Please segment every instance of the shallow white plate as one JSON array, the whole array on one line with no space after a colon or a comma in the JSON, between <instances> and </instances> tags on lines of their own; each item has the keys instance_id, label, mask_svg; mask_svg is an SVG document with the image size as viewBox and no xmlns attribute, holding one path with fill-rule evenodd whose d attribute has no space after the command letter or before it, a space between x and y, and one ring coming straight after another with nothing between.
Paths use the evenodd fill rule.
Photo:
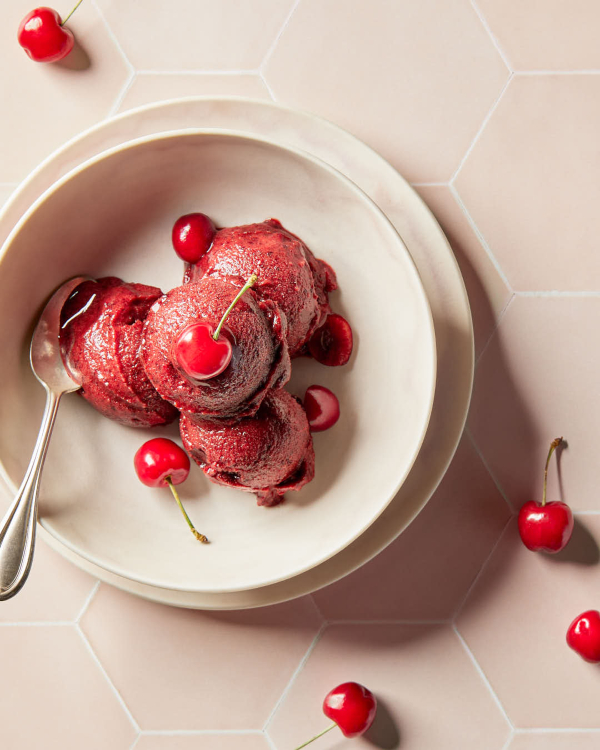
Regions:
<instances>
[{"instance_id":1,"label":"shallow white plate","mask_svg":"<svg viewBox=\"0 0 600 750\"><path fill-rule=\"evenodd\" d=\"M60 281L76 274L112 275L169 289L180 283L182 267L170 248L170 229L178 214L204 210L222 227L275 217L336 268L341 293L333 296L333 306L351 321L355 335L355 352L348 368L325 368L310 360L296 360L290 390L300 395L315 381L331 387L340 397L343 417L332 431L315 437L316 479L300 493L289 493L286 503L275 509L258 508L251 496L210 484L198 469L181 491L193 520L213 543L203 548L189 534L167 492L142 488L132 471L132 456L149 433L121 427L101 417L77 396L65 397L57 422L45 472L39 507L43 526L72 551L111 572L145 584L184 591L230 592L272 584L314 567L350 544L381 514L411 469L426 431L435 386L435 343L429 306L413 262L397 232L374 203L349 180L324 163L301 152L237 133L187 130L146 137L105 152L64 176L32 206L5 243L0 260L0 333L7 355L0 363L2 431L0 457L14 484L23 476L29 446L38 427L40 390L23 359L36 309Z\"/></svg>"}]
</instances>

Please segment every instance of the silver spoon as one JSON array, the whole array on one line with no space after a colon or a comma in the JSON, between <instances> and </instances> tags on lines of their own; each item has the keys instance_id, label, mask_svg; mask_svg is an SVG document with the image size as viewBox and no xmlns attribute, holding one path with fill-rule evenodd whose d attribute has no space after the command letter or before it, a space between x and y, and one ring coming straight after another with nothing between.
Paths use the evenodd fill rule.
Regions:
<instances>
[{"instance_id":1,"label":"silver spoon","mask_svg":"<svg viewBox=\"0 0 600 750\"><path fill-rule=\"evenodd\" d=\"M19 592L28 577L32 564L36 533L37 505L41 474L61 395L78 390L81 386L71 378L63 364L59 348L60 315L62 307L75 288L87 279L83 277L76 277L64 283L53 295L44 309L37 324L31 341L30 356L31 367L36 377L46 390L46 404L41 426L33 453L23 481L16 497L0 525L0 600L9 599Z\"/></svg>"}]
</instances>

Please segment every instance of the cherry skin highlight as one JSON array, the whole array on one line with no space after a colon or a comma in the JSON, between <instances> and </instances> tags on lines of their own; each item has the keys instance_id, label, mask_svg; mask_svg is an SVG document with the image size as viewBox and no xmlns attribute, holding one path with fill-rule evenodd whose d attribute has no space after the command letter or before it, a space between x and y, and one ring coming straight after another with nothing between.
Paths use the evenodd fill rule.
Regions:
<instances>
[{"instance_id":1,"label":"cherry skin highlight","mask_svg":"<svg viewBox=\"0 0 600 750\"><path fill-rule=\"evenodd\" d=\"M72 50L74 46L74 36L70 30L61 25L61 18L58 12L48 7L40 7L33 10L24 17L19 26L17 37L19 43L31 59L37 62L56 62L66 57Z\"/></svg>"},{"instance_id":2,"label":"cherry skin highlight","mask_svg":"<svg viewBox=\"0 0 600 750\"><path fill-rule=\"evenodd\" d=\"M173 226L172 235L172 242L175 252L183 261L193 264L197 263L200 259L209 249L213 241L216 231L215 225L209 217L201 213L191 213L179 217Z\"/></svg>"},{"instance_id":3,"label":"cherry skin highlight","mask_svg":"<svg viewBox=\"0 0 600 750\"><path fill-rule=\"evenodd\" d=\"M190 470L190 460L186 452L177 444L167 438L155 438L146 442L139 448L134 457L134 466L137 476L144 485L151 487L168 487L167 476L175 486L186 480Z\"/></svg>"},{"instance_id":4,"label":"cherry skin highlight","mask_svg":"<svg viewBox=\"0 0 600 750\"><path fill-rule=\"evenodd\" d=\"M324 324L314 332L308 344L309 353L320 363L329 366L343 366L349 361L353 347L353 336L350 324L340 314L332 313L327 318Z\"/></svg>"},{"instance_id":5,"label":"cherry skin highlight","mask_svg":"<svg viewBox=\"0 0 600 750\"><path fill-rule=\"evenodd\" d=\"M215 340L213 327L206 323L198 323L187 326L180 335L175 344L175 353L177 361L184 372L193 380L202 381L210 379L220 374L228 367L232 357L232 345L227 337L222 336Z\"/></svg>"},{"instance_id":6,"label":"cherry skin highlight","mask_svg":"<svg viewBox=\"0 0 600 750\"><path fill-rule=\"evenodd\" d=\"M332 391L320 385L312 385L306 391L303 403L308 419L310 430L314 432L327 430L331 427L338 421L340 414L340 407L338 399Z\"/></svg>"},{"instance_id":7,"label":"cherry skin highlight","mask_svg":"<svg viewBox=\"0 0 600 750\"><path fill-rule=\"evenodd\" d=\"M373 694L365 687L355 682L346 682L331 690L324 699L323 708L325 715L337 724L346 738L354 738L362 735L368 730L374 721L377 709L377 703Z\"/></svg>"},{"instance_id":8,"label":"cherry skin highlight","mask_svg":"<svg viewBox=\"0 0 600 750\"><path fill-rule=\"evenodd\" d=\"M596 610L588 610L577 617L570 625L566 637L568 645L586 661L593 663L600 663L600 613Z\"/></svg>"}]
</instances>

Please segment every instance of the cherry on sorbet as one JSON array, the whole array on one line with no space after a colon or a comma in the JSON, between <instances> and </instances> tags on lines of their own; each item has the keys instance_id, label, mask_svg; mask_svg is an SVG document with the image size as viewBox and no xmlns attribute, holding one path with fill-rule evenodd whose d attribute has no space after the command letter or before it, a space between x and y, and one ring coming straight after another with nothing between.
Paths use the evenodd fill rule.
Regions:
<instances>
[{"instance_id":1,"label":"cherry on sorbet","mask_svg":"<svg viewBox=\"0 0 600 750\"><path fill-rule=\"evenodd\" d=\"M190 467L190 460L186 452L178 445L168 438L155 438L146 442L139 448L134 457L134 466L137 476L144 485L151 487L169 487L191 531L198 540L204 543L208 542L207 538L196 530L183 506L175 486L185 481L189 475Z\"/></svg>"},{"instance_id":2,"label":"cherry on sorbet","mask_svg":"<svg viewBox=\"0 0 600 750\"><path fill-rule=\"evenodd\" d=\"M329 692L323 701L323 713L335 723L295 749L300 750L317 739L338 726L346 738L355 738L361 736L372 726L377 710L377 702L375 697L369 689L358 683L354 682L346 682L338 686Z\"/></svg>"},{"instance_id":3,"label":"cherry on sorbet","mask_svg":"<svg viewBox=\"0 0 600 750\"><path fill-rule=\"evenodd\" d=\"M19 26L17 36L18 42L32 60L39 62L56 62L66 57L72 50L74 46L74 37L71 31L65 27L66 22L83 0L79 1L63 22L57 11L47 7L39 7L33 10L24 17Z\"/></svg>"},{"instance_id":4,"label":"cherry on sorbet","mask_svg":"<svg viewBox=\"0 0 600 750\"><path fill-rule=\"evenodd\" d=\"M215 225L209 217L201 213L191 213L179 217L173 226L172 235L172 242L175 252L183 261L193 264L197 263L200 259L209 249L212 244L216 231Z\"/></svg>"},{"instance_id":5,"label":"cherry on sorbet","mask_svg":"<svg viewBox=\"0 0 600 750\"><path fill-rule=\"evenodd\" d=\"M306 391L303 403L307 416L310 430L314 432L327 430L331 427L338 421L340 414L340 407L338 399L332 391L320 385L311 385Z\"/></svg>"},{"instance_id":6,"label":"cherry on sorbet","mask_svg":"<svg viewBox=\"0 0 600 750\"><path fill-rule=\"evenodd\" d=\"M575 651L585 660L592 663L600 663L600 613L596 610L588 610L577 617L571 624L568 629L566 639L569 646Z\"/></svg>"},{"instance_id":7,"label":"cherry on sorbet","mask_svg":"<svg viewBox=\"0 0 600 750\"><path fill-rule=\"evenodd\" d=\"M542 502L528 501L520 508L518 519L518 527L521 538L526 547L534 552L542 550L552 554L559 552L564 548L570 539L573 531L574 522L571 510L567 504L558 501L546 502L547 475L550 459L554 451L562 443L562 438L556 438L551 444L547 458L545 467Z\"/></svg>"},{"instance_id":8,"label":"cherry on sorbet","mask_svg":"<svg viewBox=\"0 0 600 750\"><path fill-rule=\"evenodd\" d=\"M320 363L329 366L343 366L349 361L353 347L353 336L351 327L344 317L333 312L327 318L324 324L315 331L308 343L308 348L311 355Z\"/></svg>"},{"instance_id":9,"label":"cherry on sorbet","mask_svg":"<svg viewBox=\"0 0 600 750\"><path fill-rule=\"evenodd\" d=\"M209 323L195 323L188 326L181 332L174 345L174 355L180 366L190 379L198 381L208 380L215 377L224 372L231 362L233 349L231 342L226 336L220 336L222 328L230 313L244 293L256 283L257 277L254 273L236 296L225 312L215 330Z\"/></svg>"}]
</instances>

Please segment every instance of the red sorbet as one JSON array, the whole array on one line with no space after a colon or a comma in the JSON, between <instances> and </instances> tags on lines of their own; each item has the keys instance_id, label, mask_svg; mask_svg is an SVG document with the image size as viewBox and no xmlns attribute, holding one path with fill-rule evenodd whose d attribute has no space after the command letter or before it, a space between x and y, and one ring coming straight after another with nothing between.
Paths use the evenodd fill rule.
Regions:
<instances>
[{"instance_id":1,"label":"red sorbet","mask_svg":"<svg viewBox=\"0 0 600 750\"><path fill-rule=\"evenodd\" d=\"M74 291L61 310L61 327L60 340L61 352L65 365L82 387L79 393L103 415L128 426L147 427L169 423L176 418L177 412L173 406L162 399L148 380L140 360L140 349L143 324L149 309L162 294L160 289L139 284L127 284L114 276L92 281L83 282Z\"/></svg>"},{"instance_id":2,"label":"red sorbet","mask_svg":"<svg viewBox=\"0 0 600 750\"><path fill-rule=\"evenodd\" d=\"M173 289L160 299L149 312L143 334L142 360L146 373L160 395L179 409L206 419L230 420L255 414L268 391L282 386L289 378L291 369L286 339L286 320L276 304L270 301L257 299L253 289L244 294L230 313L221 332L221 336L227 337L233 347L231 361L223 372L207 380L193 380L185 371L178 360L176 344L182 332L194 323L207 323L215 329L229 306L244 284L244 279L239 285L211 277Z\"/></svg>"},{"instance_id":3,"label":"red sorbet","mask_svg":"<svg viewBox=\"0 0 600 750\"><path fill-rule=\"evenodd\" d=\"M325 319L330 311L327 294L337 288L335 273L329 265L315 257L306 245L299 238L288 231L275 219L270 219L265 222L221 229L217 231L211 247L200 259L196 265L187 265L184 281L196 281L205 276L223 278L240 287L252 273L258 274L258 280L253 289L260 298L274 301L286 315L288 324L287 339L291 357L300 355L312 333Z\"/></svg>"},{"instance_id":4,"label":"red sorbet","mask_svg":"<svg viewBox=\"0 0 600 750\"><path fill-rule=\"evenodd\" d=\"M299 401L284 390L269 392L255 417L241 420L233 425L222 425L197 419L187 414L181 414L180 428L183 444L192 458L210 479L216 483L256 493L259 505L272 506L281 502L286 491L299 490L314 477L314 454L311 436L306 415Z\"/></svg>"}]
</instances>

